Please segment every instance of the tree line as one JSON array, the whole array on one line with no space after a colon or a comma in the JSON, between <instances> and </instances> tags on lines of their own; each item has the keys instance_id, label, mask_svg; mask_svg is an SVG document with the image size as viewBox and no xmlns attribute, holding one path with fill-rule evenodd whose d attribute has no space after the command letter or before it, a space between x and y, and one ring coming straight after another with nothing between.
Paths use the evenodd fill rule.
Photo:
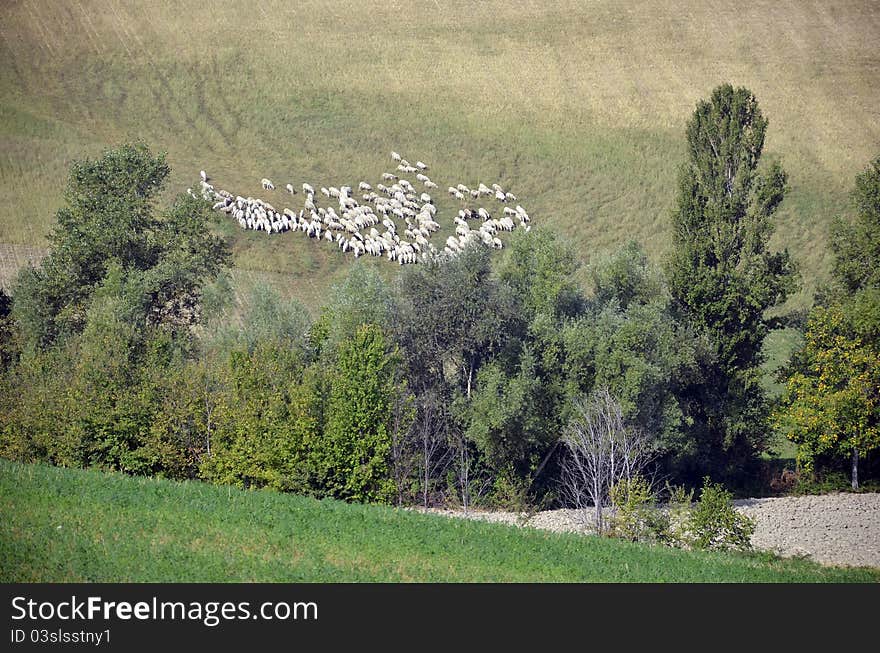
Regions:
<instances>
[{"instance_id":1,"label":"tree line","mask_svg":"<svg viewBox=\"0 0 880 653\"><path fill-rule=\"evenodd\" d=\"M635 241L590 262L586 288L577 283L581 263L571 247L547 229L515 234L501 254L476 245L455 259L408 267L388 283L368 263L356 262L314 319L297 300L285 300L269 287L255 287L239 324L231 320L230 247L212 226L215 215L205 202L183 194L163 209L157 200L171 169L143 143L126 144L73 166L45 260L20 272L10 295L0 294L0 455L14 459L255 487L354 501L433 505L549 505L563 502L560 482L572 453L565 436L582 424L585 400L611 398L623 424L639 434L657 477L692 486L707 476L735 487L752 482L772 434L781 431L799 446L799 463L806 474L846 463L854 485L880 443L877 405L880 380L880 157L856 178L856 221L835 221L833 282L817 294L815 306L801 323L805 342L782 373L787 387L780 401L771 401L761 383L764 339L785 320L769 317L798 287L797 265L786 251L770 251L773 217L789 188L781 164L760 162L767 124L751 91L724 84L698 105L687 127L688 159L681 169L672 221L673 251L661 266L653 264Z\"/></svg>"}]
</instances>

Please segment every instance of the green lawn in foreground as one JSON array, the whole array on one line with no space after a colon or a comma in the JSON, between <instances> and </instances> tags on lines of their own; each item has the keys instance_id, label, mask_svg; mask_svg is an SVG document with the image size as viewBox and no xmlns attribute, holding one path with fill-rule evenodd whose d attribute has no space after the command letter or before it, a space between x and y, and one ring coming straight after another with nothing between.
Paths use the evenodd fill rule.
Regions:
<instances>
[{"instance_id":1,"label":"green lawn in foreground","mask_svg":"<svg viewBox=\"0 0 880 653\"><path fill-rule=\"evenodd\" d=\"M72 470L0 461L0 582L19 582L527 582L878 582L880 570L827 568L801 560L777 560L761 554L749 556L690 552L570 534L560 534L421 514L390 508L321 501L267 491L245 491L193 482L182 483L131 477L97 471Z\"/></svg>"}]
</instances>

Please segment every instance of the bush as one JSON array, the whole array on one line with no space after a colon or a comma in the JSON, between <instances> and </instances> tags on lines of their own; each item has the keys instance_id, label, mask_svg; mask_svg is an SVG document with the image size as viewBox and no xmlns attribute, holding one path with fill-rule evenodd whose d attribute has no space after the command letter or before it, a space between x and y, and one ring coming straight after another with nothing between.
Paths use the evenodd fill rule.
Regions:
<instances>
[{"instance_id":1,"label":"bush","mask_svg":"<svg viewBox=\"0 0 880 653\"><path fill-rule=\"evenodd\" d=\"M700 499L690 514L687 526L691 536L690 543L694 548L717 550L749 550L751 546L750 539L755 529L755 521L737 512L732 505L731 494L720 485L711 483L709 477L705 477Z\"/></svg>"},{"instance_id":2,"label":"bush","mask_svg":"<svg viewBox=\"0 0 880 653\"><path fill-rule=\"evenodd\" d=\"M610 520L609 535L633 541L649 541L666 542L670 541L669 528L670 524L668 515L656 506L654 493L649 482L639 474L622 480L611 488L610 499L615 512Z\"/></svg>"},{"instance_id":3,"label":"bush","mask_svg":"<svg viewBox=\"0 0 880 653\"><path fill-rule=\"evenodd\" d=\"M670 486L666 483L669 496L667 509L669 541L673 546L688 546L691 539L691 516L693 505L694 490L686 490L684 486Z\"/></svg>"}]
</instances>

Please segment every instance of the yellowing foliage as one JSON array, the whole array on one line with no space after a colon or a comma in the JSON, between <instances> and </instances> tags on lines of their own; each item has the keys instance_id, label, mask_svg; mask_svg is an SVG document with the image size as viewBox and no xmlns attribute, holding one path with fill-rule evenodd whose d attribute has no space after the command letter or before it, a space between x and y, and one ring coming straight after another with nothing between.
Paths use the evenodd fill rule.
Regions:
<instances>
[{"instance_id":1,"label":"yellowing foliage","mask_svg":"<svg viewBox=\"0 0 880 653\"><path fill-rule=\"evenodd\" d=\"M777 413L775 423L798 447L798 463L807 470L813 470L815 458L820 455L851 455L854 447L861 457L880 446L880 425L877 420L880 404L880 352L875 344L856 334L850 329L843 312L838 306L826 308L818 307L812 312L805 338L805 346L795 363L796 371L789 378L783 401L783 408Z\"/></svg>"}]
</instances>

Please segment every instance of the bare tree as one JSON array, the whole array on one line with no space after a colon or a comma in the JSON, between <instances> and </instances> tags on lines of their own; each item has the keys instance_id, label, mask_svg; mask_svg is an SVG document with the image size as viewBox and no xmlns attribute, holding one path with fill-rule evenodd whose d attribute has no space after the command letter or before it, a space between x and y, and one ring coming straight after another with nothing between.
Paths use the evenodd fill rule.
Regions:
<instances>
[{"instance_id":1,"label":"bare tree","mask_svg":"<svg viewBox=\"0 0 880 653\"><path fill-rule=\"evenodd\" d=\"M416 442L413 437L415 408L414 403L414 398L411 394L403 392L395 393L390 425L391 441L391 469L397 491L397 505L402 506L409 498L407 494L407 487L410 479L419 462L419 454Z\"/></svg>"},{"instance_id":2,"label":"bare tree","mask_svg":"<svg viewBox=\"0 0 880 653\"><path fill-rule=\"evenodd\" d=\"M426 391L420 398L419 407L413 428L418 442L419 454L418 467L421 485L422 503L425 508L429 507L432 486L437 478L445 471L450 462L452 451L447 444L446 426L449 419L446 408L446 403L434 388Z\"/></svg>"},{"instance_id":3,"label":"bare tree","mask_svg":"<svg viewBox=\"0 0 880 653\"><path fill-rule=\"evenodd\" d=\"M642 473L651 459L647 439L641 431L627 427L624 421L621 406L605 386L594 391L589 395L575 400L573 414L562 439L568 450L562 469L561 487L563 498L573 507L581 511L585 523L589 523L591 515L597 534L604 533L607 527L603 509L609 502L611 488L621 480L628 480L638 473Z\"/></svg>"}]
</instances>

